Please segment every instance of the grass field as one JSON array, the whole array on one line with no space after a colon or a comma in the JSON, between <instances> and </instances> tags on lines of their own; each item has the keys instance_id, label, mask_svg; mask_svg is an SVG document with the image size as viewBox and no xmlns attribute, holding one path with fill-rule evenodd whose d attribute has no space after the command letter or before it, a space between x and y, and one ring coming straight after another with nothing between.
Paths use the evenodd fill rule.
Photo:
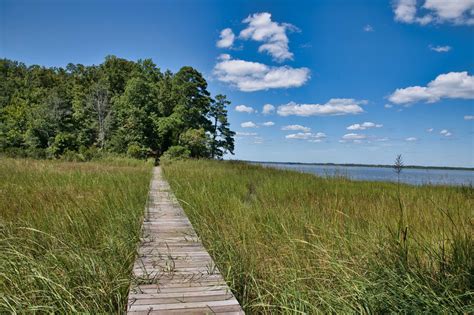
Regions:
<instances>
[{"instance_id":1,"label":"grass field","mask_svg":"<svg viewBox=\"0 0 474 315\"><path fill-rule=\"evenodd\" d=\"M402 312L409 313L474 313L474 255L473 226L474 192L473 187L445 187L397 185L393 183L351 181L343 178L320 178L307 174L264 168L241 163L208 161L183 161L165 165L165 175L204 243L246 310L251 313L299 313L349 313L353 312L370 313Z\"/></svg>"},{"instance_id":2,"label":"grass field","mask_svg":"<svg viewBox=\"0 0 474 315\"><path fill-rule=\"evenodd\" d=\"M119 313L125 310L131 268L133 263L151 175L151 164L132 160L107 160L100 162L81 163L50 161L17 160L0 158L0 313L51 312L62 313L79 312L102 313Z\"/></svg>"}]
</instances>

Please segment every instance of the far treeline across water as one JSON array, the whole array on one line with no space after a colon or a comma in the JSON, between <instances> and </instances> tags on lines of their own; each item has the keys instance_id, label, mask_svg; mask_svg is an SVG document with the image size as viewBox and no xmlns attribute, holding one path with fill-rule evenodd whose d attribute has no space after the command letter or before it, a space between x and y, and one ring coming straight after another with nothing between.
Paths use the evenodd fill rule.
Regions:
<instances>
[{"instance_id":1,"label":"far treeline across water","mask_svg":"<svg viewBox=\"0 0 474 315\"><path fill-rule=\"evenodd\" d=\"M207 88L207 82L199 71L185 65L176 74L169 71L162 72L149 58L135 62L108 55L102 64L89 66L78 64L69 64L64 68L48 68L35 65L27 66L22 63L5 59L0 59L0 150L4 155L40 158L68 157L87 160L105 153L125 154L135 158L152 157L158 159L164 155L170 157L220 158L227 152L233 154L235 133L229 129L226 107L230 104L225 95L211 96Z\"/></svg>"}]
</instances>

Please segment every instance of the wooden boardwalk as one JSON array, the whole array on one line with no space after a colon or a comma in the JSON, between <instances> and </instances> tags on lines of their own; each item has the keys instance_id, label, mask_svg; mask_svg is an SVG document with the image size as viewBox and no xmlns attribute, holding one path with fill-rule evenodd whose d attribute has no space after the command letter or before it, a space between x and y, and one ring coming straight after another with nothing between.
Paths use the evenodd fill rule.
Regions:
<instances>
[{"instance_id":1,"label":"wooden boardwalk","mask_svg":"<svg viewBox=\"0 0 474 315\"><path fill-rule=\"evenodd\" d=\"M169 186L162 176L160 167L155 167L151 184L146 216L143 225L143 237L133 269L133 279L129 294L127 310L127 314L244 314L238 302L229 289L210 256L200 241L186 215L171 191Z\"/></svg>"}]
</instances>

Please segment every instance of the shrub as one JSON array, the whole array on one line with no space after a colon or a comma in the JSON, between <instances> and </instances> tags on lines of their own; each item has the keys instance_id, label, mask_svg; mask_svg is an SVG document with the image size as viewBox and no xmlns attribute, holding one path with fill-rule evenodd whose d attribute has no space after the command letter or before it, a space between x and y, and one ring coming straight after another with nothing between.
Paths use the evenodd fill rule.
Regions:
<instances>
[{"instance_id":1,"label":"shrub","mask_svg":"<svg viewBox=\"0 0 474 315\"><path fill-rule=\"evenodd\" d=\"M79 153L84 157L85 161L99 160L100 159L104 156L104 152L100 151L97 147L89 147L81 146L79 150Z\"/></svg>"},{"instance_id":2,"label":"shrub","mask_svg":"<svg viewBox=\"0 0 474 315\"><path fill-rule=\"evenodd\" d=\"M74 162L85 162L86 160L83 155L77 152L69 150L67 150L61 155L60 159L65 161Z\"/></svg>"},{"instance_id":3,"label":"shrub","mask_svg":"<svg viewBox=\"0 0 474 315\"><path fill-rule=\"evenodd\" d=\"M182 160L185 159L189 158L191 153L189 149L185 147L177 145L178 146L172 146L162 155L161 159L164 161Z\"/></svg>"},{"instance_id":4,"label":"shrub","mask_svg":"<svg viewBox=\"0 0 474 315\"><path fill-rule=\"evenodd\" d=\"M127 151L127 155L133 158L142 159L146 158L148 151L147 149L135 143L133 143L129 145Z\"/></svg>"},{"instance_id":5,"label":"shrub","mask_svg":"<svg viewBox=\"0 0 474 315\"><path fill-rule=\"evenodd\" d=\"M6 157L17 158L23 158L27 157L27 153L24 149L16 147L9 147L11 148L6 148L2 149L2 155Z\"/></svg>"},{"instance_id":6,"label":"shrub","mask_svg":"<svg viewBox=\"0 0 474 315\"><path fill-rule=\"evenodd\" d=\"M47 149L50 154L55 157L58 157L62 155L68 150L76 150L77 148L75 136L73 135L74 134L61 132L62 133L59 133L55 136L53 144Z\"/></svg>"},{"instance_id":7,"label":"shrub","mask_svg":"<svg viewBox=\"0 0 474 315\"><path fill-rule=\"evenodd\" d=\"M186 131L180 135L180 143L184 144L186 148L188 148L190 152L190 156L195 157L207 157L210 155L209 144L210 138L209 140L208 136L203 128L199 129L190 129Z\"/></svg>"},{"instance_id":8,"label":"shrub","mask_svg":"<svg viewBox=\"0 0 474 315\"><path fill-rule=\"evenodd\" d=\"M29 158L38 159L46 159L47 157L47 153L45 149L39 148L28 148L26 151L26 153Z\"/></svg>"}]
</instances>

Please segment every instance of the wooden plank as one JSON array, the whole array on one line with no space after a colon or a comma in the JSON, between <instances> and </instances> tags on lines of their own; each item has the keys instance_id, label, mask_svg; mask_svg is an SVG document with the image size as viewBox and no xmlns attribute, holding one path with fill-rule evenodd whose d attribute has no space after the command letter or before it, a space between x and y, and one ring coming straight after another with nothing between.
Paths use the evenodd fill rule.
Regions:
<instances>
[{"instance_id":1,"label":"wooden plank","mask_svg":"<svg viewBox=\"0 0 474 315\"><path fill-rule=\"evenodd\" d=\"M139 311L142 310L149 310L150 308L157 311L160 310L182 310L184 315L185 309L202 308L210 308L211 310L215 307L234 306L239 305L235 298L233 299L214 301L196 302L182 303L156 304L148 304L144 305L138 304L139 305L132 304L133 310Z\"/></svg>"},{"instance_id":2,"label":"wooden plank","mask_svg":"<svg viewBox=\"0 0 474 315\"><path fill-rule=\"evenodd\" d=\"M138 255L132 271L134 277L129 292L127 314L244 314L241 307L226 284L223 278L212 259L204 247L167 183L161 175L161 169L156 167L150 184L149 199L142 228L141 244L137 251Z\"/></svg>"},{"instance_id":3,"label":"wooden plank","mask_svg":"<svg viewBox=\"0 0 474 315\"><path fill-rule=\"evenodd\" d=\"M164 287L160 284L153 287L146 285L142 285L134 287L130 292L130 295L136 295L140 294L147 295L145 294L164 293L183 293L187 292L191 293L196 292L207 292L212 291L229 290L225 283L219 282L207 282L205 283L193 283L187 286L182 286L179 283L177 287L172 286Z\"/></svg>"},{"instance_id":4,"label":"wooden plank","mask_svg":"<svg viewBox=\"0 0 474 315\"><path fill-rule=\"evenodd\" d=\"M139 300L145 300L159 298L176 298L193 297L216 296L224 295L233 296L230 292L226 290L207 290L203 291L179 292L163 292L147 294L130 294L129 297Z\"/></svg>"},{"instance_id":5,"label":"wooden plank","mask_svg":"<svg viewBox=\"0 0 474 315\"><path fill-rule=\"evenodd\" d=\"M151 289L155 289L164 290L170 288L182 288L199 287L203 287L203 290L205 290L205 283L209 283L210 287L206 290L217 290L228 289L224 280L222 279L208 279L207 281L195 282L182 282L178 283L172 280L165 281L167 280L160 279L159 283L147 284L143 284L139 285L140 289L144 290Z\"/></svg>"},{"instance_id":6,"label":"wooden plank","mask_svg":"<svg viewBox=\"0 0 474 315\"><path fill-rule=\"evenodd\" d=\"M240 307L241 306L228 307L228 306L224 308L224 311L222 311L223 308L219 307L213 307L212 309L208 308L195 308L186 310L185 314L190 315L210 314L229 315L237 315L244 314ZM136 315L145 315L151 314L170 315L181 314L184 312L181 310L160 310L156 311L152 310L140 311L135 311L129 312L129 314Z\"/></svg>"},{"instance_id":7,"label":"wooden plank","mask_svg":"<svg viewBox=\"0 0 474 315\"><path fill-rule=\"evenodd\" d=\"M160 296L148 299L142 298L144 299L137 299L133 301L133 305L137 306L142 305L153 305L170 304L187 303L208 302L223 301L227 299L233 299L233 295L231 294L206 295L201 295L191 296L188 294L183 294L180 296L166 298Z\"/></svg>"}]
</instances>

